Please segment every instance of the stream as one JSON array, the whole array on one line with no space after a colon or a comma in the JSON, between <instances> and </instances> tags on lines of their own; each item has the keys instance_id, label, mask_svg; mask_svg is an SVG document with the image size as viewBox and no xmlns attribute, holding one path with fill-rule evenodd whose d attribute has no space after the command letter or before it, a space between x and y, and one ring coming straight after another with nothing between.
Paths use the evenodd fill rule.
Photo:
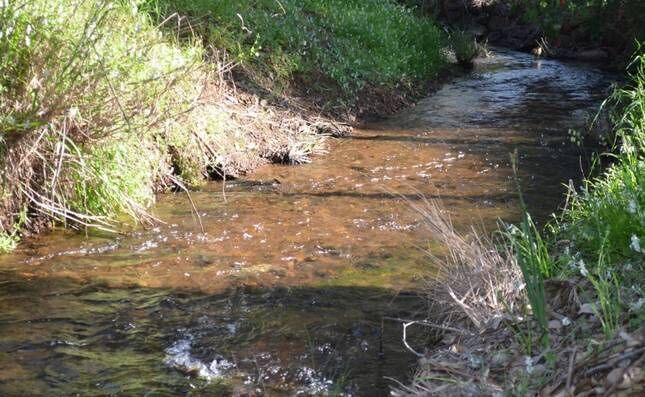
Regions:
<instances>
[{"instance_id":1,"label":"stream","mask_svg":"<svg viewBox=\"0 0 645 397\"><path fill-rule=\"evenodd\" d=\"M408 203L426 198L439 201L457 229L466 230L472 223L493 231L499 219L517 221L520 210L508 154L518 149L523 192L530 210L541 221L561 204L567 181L579 182L586 166L579 148L569 143L568 129L583 128L606 95L613 76L587 65L535 59L526 54L497 50L489 58L479 59L471 73L454 79L422 101L392 117L357 130L350 136L330 140L330 153L302 166L268 165L244 179L214 183L191 195L203 224L203 231L185 194L161 194L153 213L167 223L119 236L56 231L24 242L16 254L0 256L0 396L112 396L323 395L386 396L393 378L405 382L415 370L415 357L401 344L401 324L383 317L421 318L427 308L423 296L424 280L433 274L433 263L424 251L443 252ZM420 350L433 339L417 329L410 340Z\"/></svg>"}]
</instances>

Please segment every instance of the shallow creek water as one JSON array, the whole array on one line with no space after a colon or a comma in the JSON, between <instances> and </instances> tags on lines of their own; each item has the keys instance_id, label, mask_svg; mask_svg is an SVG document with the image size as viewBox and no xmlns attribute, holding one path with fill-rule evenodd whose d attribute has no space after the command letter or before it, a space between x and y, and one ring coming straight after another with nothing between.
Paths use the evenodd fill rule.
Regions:
<instances>
[{"instance_id":1,"label":"shallow creek water","mask_svg":"<svg viewBox=\"0 0 645 397\"><path fill-rule=\"evenodd\" d=\"M343 390L348 394L364 396L388 395L389 377L404 380L413 372L415 358L402 347L400 324L381 320L385 316L409 318L423 314L424 302L418 295L434 266L420 248L439 248L405 200L418 201L420 196L440 200L458 229L474 224L494 227L497 219L517 220L518 207L508 153L519 150L523 187L530 209L541 218L556 208L562 197L564 182L581 178L580 152L568 143L567 129L583 126L607 92L610 77L592 67L535 59L523 54L500 51L478 62L474 71L451 82L425 100L387 120L356 131L352 136L333 140L330 153L305 166L267 166L245 179L225 182L225 201L220 182L192 195L201 217L203 232L184 193L160 196L154 213L168 224L119 236L84 236L60 231L26 242L16 254L0 257L0 395L244 395L308 395ZM423 343L422 334L412 342Z\"/></svg>"}]
</instances>

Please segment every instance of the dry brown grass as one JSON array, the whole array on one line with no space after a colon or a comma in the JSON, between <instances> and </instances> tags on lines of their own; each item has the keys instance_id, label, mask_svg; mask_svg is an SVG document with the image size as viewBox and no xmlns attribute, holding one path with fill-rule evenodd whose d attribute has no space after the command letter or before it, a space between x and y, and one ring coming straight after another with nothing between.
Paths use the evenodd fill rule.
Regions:
<instances>
[{"instance_id":1,"label":"dry brown grass","mask_svg":"<svg viewBox=\"0 0 645 397\"><path fill-rule=\"evenodd\" d=\"M446 214L436 202L427 201L418 205L410 203L424 218L431 231L447 249L448 254L441 258L433 255L433 260L440 268L438 277L430 281L428 295L431 308L428 319L438 322L435 326L427 320L414 323L442 330L442 340L420 355L417 373L409 384L398 383L392 390L392 396L448 396L541 395L629 396L641 395L645 387L645 371L641 370L645 357L644 333L642 327L636 332L621 331L614 339L604 339L599 316L585 309L575 289L590 290L580 278L568 280L549 279L546 283L550 345L541 349L538 343L539 333L535 331L527 351L526 331L537 326L531 316L523 316L525 297L521 272L512 252L501 248L473 227L467 236L455 230Z\"/></svg>"},{"instance_id":2,"label":"dry brown grass","mask_svg":"<svg viewBox=\"0 0 645 397\"><path fill-rule=\"evenodd\" d=\"M410 206L420 214L431 233L448 250L444 256L428 252L432 262L438 266L438 274L428 281L429 319L444 329L442 342L426 351L419 361L419 368L410 385L400 384L391 391L393 396L470 396L493 395L502 391L502 386L488 373L508 368L509 360L505 360L482 371L484 362L492 361L487 355L498 349L507 349L514 339L512 332L501 324L520 308L524 299L522 275L512 253L505 249L500 250L493 240L472 226L468 234L460 233L455 229L446 212L438 202L420 199L419 203L409 202Z\"/></svg>"},{"instance_id":3,"label":"dry brown grass","mask_svg":"<svg viewBox=\"0 0 645 397\"><path fill-rule=\"evenodd\" d=\"M433 264L437 265L439 270L437 276L428 280L428 296L431 306L430 313L444 323L469 329L481 330L486 328L492 323L498 323L504 315L515 312L520 307L523 297L523 281L521 272L512 253L506 248L502 248L483 233L472 226L468 234L459 233L454 227L445 211L437 201L421 200L421 204L409 203L422 216L425 223L432 233L447 250L447 255L441 257L429 252Z\"/></svg>"}]
</instances>

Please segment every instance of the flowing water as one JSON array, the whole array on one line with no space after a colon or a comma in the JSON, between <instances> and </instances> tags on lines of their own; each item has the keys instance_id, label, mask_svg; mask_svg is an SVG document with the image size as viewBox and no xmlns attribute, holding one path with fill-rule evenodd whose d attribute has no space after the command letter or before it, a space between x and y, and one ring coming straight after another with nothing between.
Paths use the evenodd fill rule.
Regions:
<instances>
[{"instance_id":1,"label":"flowing water","mask_svg":"<svg viewBox=\"0 0 645 397\"><path fill-rule=\"evenodd\" d=\"M60 231L26 242L17 253L0 258L0 395L303 395L343 393L364 396L388 395L389 377L405 380L414 370L414 356L402 347L400 325L383 317L409 318L422 316L425 304L418 296L433 266L421 248L440 250L408 203L424 197L440 200L458 229L473 224L495 227L496 219L517 220L518 208L508 153L518 149L523 187L530 209L541 218L558 207L567 180L580 181L582 170L579 150L569 144L568 129L582 127L606 94L610 76L590 67L532 58L528 55L501 51L478 62L474 70L396 116L331 142L331 153L305 166L267 166L247 178L226 182L225 197L219 182L192 196L203 224L202 230L185 194L162 195L154 213L167 224L121 236L86 236ZM413 343L429 343L422 334Z\"/></svg>"}]
</instances>

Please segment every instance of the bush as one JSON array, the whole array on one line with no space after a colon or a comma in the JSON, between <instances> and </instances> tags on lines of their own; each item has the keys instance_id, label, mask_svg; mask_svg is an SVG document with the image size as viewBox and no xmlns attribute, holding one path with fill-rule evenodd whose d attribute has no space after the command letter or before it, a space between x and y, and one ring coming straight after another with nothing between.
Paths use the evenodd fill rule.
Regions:
<instances>
[{"instance_id":1,"label":"bush","mask_svg":"<svg viewBox=\"0 0 645 397\"><path fill-rule=\"evenodd\" d=\"M453 51L458 62L463 65L471 65L474 59L479 55L480 47L474 38L466 32L459 30L455 30L450 33L450 43Z\"/></svg>"},{"instance_id":2,"label":"bush","mask_svg":"<svg viewBox=\"0 0 645 397\"><path fill-rule=\"evenodd\" d=\"M167 170L165 136L169 133L165 121L188 110L200 91L196 69L204 56L201 47L193 45L181 47L174 45L158 31L148 18L139 12L135 1L17 0L1 3L0 15L0 158L3 167L0 229L15 236L14 225L18 213L28 204L31 212L78 225L105 225L119 212L128 212L137 219L145 215L144 207L154 200L154 187Z\"/></svg>"}]
</instances>

